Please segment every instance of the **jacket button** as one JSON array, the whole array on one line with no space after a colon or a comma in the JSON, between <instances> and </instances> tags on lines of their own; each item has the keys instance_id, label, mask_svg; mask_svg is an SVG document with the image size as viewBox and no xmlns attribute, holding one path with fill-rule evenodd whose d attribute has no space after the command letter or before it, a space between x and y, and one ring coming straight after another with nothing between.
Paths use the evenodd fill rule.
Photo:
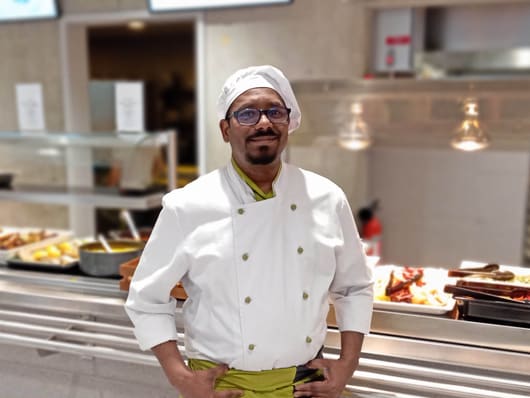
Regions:
<instances>
[{"instance_id":1,"label":"jacket button","mask_svg":"<svg viewBox=\"0 0 530 398\"><path fill-rule=\"evenodd\" d=\"M298 254L302 254L304 250L300 245L297 250Z\"/></svg>"},{"instance_id":2,"label":"jacket button","mask_svg":"<svg viewBox=\"0 0 530 398\"><path fill-rule=\"evenodd\" d=\"M255 345L253 344L249 344L248 347L249 350L251 351L255 349Z\"/></svg>"},{"instance_id":3,"label":"jacket button","mask_svg":"<svg viewBox=\"0 0 530 398\"><path fill-rule=\"evenodd\" d=\"M237 211L239 215L240 213L240 215L244 214L245 210L243 208L239 208Z\"/></svg>"},{"instance_id":4,"label":"jacket button","mask_svg":"<svg viewBox=\"0 0 530 398\"><path fill-rule=\"evenodd\" d=\"M309 294L308 293L304 291L302 296L303 300L307 300L309 298Z\"/></svg>"},{"instance_id":5,"label":"jacket button","mask_svg":"<svg viewBox=\"0 0 530 398\"><path fill-rule=\"evenodd\" d=\"M297 205L293 203L293 204L290 205L290 209L293 211L295 211L297 209Z\"/></svg>"},{"instance_id":6,"label":"jacket button","mask_svg":"<svg viewBox=\"0 0 530 398\"><path fill-rule=\"evenodd\" d=\"M243 261L247 261L249 258L249 257L248 253L244 253L242 256Z\"/></svg>"},{"instance_id":7,"label":"jacket button","mask_svg":"<svg viewBox=\"0 0 530 398\"><path fill-rule=\"evenodd\" d=\"M248 304L252 301L251 297L247 296L244 300L245 303Z\"/></svg>"},{"instance_id":8,"label":"jacket button","mask_svg":"<svg viewBox=\"0 0 530 398\"><path fill-rule=\"evenodd\" d=\"M306 338L306 343L311 343L312 342L312 338L308 336Z\"/></svg>"}]
</instances>

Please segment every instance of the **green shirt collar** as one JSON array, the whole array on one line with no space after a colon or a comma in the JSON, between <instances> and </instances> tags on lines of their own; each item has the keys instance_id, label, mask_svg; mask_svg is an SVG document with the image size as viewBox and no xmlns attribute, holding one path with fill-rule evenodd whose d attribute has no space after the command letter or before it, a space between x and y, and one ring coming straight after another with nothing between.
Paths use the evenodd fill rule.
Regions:
<instances>
[{"instance_id":1,"label":"green shirt collar","mask_svg":"<svg viewBox=\"0 0 530 398\"><path fill-rule=\"evenodd\" d=\"M234 168L238 174L243 180L253 191L255 200L258 201L269 199L275 197L275 193L274 190L268 193L263 192L261 188L251 179L249 178L237 164L232 157L231 161ZM280 173L279 171L274 180L273 185ZM280 168L281 171L281 165Z\"/></svg>"}]
</instances>

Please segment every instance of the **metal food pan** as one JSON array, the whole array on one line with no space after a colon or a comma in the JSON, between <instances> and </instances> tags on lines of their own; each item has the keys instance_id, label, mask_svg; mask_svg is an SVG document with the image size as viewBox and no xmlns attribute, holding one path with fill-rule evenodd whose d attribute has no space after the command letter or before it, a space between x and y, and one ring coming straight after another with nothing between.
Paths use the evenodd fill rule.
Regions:
<instances>
[{"instance_id":1,"label":"metal food pan","mask_svg":"<svg viewBox=\"0 0 530 398\"><path fill-rule=\"evenodd\" d=\"M472 298L458 298L460 313L463 319L508 325L513 326L530 327L530 304L495 301Z\"/></svg>"}]
</instances>

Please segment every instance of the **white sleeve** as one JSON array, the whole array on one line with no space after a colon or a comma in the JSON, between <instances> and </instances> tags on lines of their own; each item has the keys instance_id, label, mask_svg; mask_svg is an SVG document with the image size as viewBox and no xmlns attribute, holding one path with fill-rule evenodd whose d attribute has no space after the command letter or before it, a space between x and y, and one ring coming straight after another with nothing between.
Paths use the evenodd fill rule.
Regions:
<instances>
[{"instance_id":1,"label":"white sleeve","mask_svg":"<svg viewBox=\"0 0 530 398\"><path fill-rule=\"evenodd\" d=\"M182 231L179 224L176 210L167 204L167 195L163 201L163 207L156 222L151 235L144 249L138 266L131 281L128 298L125 304L125 309L134 326L134 332L142 351L164 342L177 339L175 320L176 300L170 296L170 292L187 271L187 265L182 248L183 244Z\"/></svg>"},{"instance_id":2,"label":"white sleeve","mask_svg":"<svg viewBox=\"0 0 530 398\"><path fill-rule=\"evenodd\" d=\"M370 330L373 305L373 280L372 271L367 263L366 258L350 207L344 194L338 206L337 212L342 233L342 244L335 248L336 264L336 272L330 288L330 298L333 303L339 331L355 331L367 334Z\"/></svg>"}]
</instances>

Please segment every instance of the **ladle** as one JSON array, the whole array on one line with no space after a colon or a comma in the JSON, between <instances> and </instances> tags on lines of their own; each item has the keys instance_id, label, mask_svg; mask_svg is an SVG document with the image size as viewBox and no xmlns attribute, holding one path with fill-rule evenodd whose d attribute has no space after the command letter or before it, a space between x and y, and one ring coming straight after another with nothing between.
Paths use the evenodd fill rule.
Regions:
<instances>
[{"instance_id":1,"label":"ladle","mask_svg":"<svg viewBox=\"0 0 530 398\"><path fill-rule=\"evenodd\" d=\"M112 253L112 249L105 237L101 234L98 234L98 240L101 244L106 253Z\"/></svg>"}]
</instances>

